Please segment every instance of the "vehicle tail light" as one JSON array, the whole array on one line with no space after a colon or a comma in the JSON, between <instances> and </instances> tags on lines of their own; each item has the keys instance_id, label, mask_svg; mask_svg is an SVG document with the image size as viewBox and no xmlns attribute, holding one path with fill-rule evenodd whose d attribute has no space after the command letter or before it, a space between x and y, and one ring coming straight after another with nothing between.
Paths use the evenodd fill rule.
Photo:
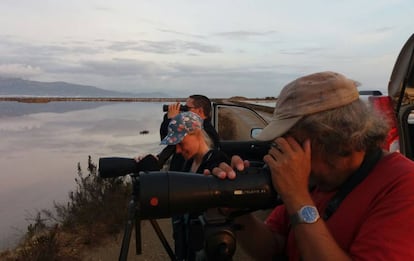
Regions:
<instances>
[{"instance_id":1,"label":"vehicle tail light","mask_svg":"<svg viewBox=\"0 0 414 261\"><path fill-rule=\"evenodd\" d=\"M390 130L387 136L386 141L383 147L385 149L392 152L395 151L399 151L400 147L399 146L399 137L396 116L392 104L391 97L387 96L370 96L368 99L373 108L381 114L384 115L386 120L390 127Z\"/></svg>"}]
</instances>

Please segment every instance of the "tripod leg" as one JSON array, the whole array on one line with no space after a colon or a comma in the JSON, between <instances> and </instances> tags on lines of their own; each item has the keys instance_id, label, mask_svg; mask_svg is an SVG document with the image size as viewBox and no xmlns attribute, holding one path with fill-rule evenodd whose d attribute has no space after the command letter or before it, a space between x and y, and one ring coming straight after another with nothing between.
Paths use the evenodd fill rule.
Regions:
<instances>
[{"instance_id":1,"label":"tripod leg","mask_svg":"<svg viewBox=\"0 0 414 261\"><path fill-rule=\"evenodd\" d=\"M139 255L142 253L142 249L141 234L141 220L139 215L135 215L135 230L136 248L136 254Z\"/></svg>"},{"instance_id":2,"label":"tripod leg","mask_svg":"<svg viewBox=\"0 0 414 261\"><path fill-rule=\"evenodd\" d=\"M172 261L175 261L176 259L175 255L164 235L161 230L157 221L153 219L150 220L150 221L153 227L161 242L166 250Z\"/></svg>"},{"instance_id":3,"label":"tripod leg","mask_svg":"<svg viewBox=\"0 0 414 261\"><path fill-rule=\"evenodd\" d=\"M136 200L132 199L129 204L128 211L128 215L127 220L125 225L125 229L123 238L120 252L119 261L125 261L127 260L131 236L134 223L135 209L135 201Z\"/></svg>"}]
</instances>

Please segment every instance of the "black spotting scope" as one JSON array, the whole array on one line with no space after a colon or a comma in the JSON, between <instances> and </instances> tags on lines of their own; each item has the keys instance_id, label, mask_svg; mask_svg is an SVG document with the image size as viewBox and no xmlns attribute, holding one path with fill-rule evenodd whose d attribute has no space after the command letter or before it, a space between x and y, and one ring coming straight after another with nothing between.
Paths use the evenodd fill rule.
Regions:
<instances>
[{"instance_id":1,"label":"black spotting scope","mask_svg":"<svg viewBox=\"0 0 414 261\"><path fill-rule=\"evenodd\" d=\"M200 174L184 172L166 171L159 171L158 161L154 156L148 155L138 162L133 159L115 157L103 158L99 158L99 175L103 178L123 176L131 173L134 181L134 192L140 205L140 217L143 219L153 219L170 217L176 215L192 212L204 211L210 208L223 207L241 209L265 209L273 207L280 203L277 193L273 189L270 172L267 168L257 168L251 167L242 172L238 172L237 176L234 180L226 179L220 179L213 175L207 176Z\"/></svg>"}]
</instances>

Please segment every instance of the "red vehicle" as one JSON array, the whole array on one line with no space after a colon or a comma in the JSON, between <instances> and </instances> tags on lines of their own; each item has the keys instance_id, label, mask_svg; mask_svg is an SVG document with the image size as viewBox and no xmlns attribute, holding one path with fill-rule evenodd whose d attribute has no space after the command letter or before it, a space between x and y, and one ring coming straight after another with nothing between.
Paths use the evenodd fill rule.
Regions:
<instances>
[{"instance_id":1,"label":"red vehicle","mask_svg":"<svg viewBox=\"0 0 414 261\"><path fill-rule=\"evenodd\" d=\"M414 159L413 147L414 143L414 57L414 33L407 41L403 47L395 63L388 85L388 96L374 95L369 97L369 103L382 113L386 115L391 128L385 146L385 148L391 151L395 151L398 150L409 158Z\"/></svg>"}]
</instances>

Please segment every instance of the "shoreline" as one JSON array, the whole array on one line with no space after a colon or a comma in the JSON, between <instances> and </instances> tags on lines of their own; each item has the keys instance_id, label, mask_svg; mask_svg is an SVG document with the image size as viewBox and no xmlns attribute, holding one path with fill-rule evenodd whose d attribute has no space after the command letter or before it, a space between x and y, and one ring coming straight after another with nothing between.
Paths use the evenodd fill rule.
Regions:
<instances>
[{"instance_id":1,"label":"shoreline","mask_svg":"<svg viewBox=\"0 0 414 261\"><path fill-rule=\"evenodd\" d=\"M187 98L180 97L170 98L165 97L161 98L154 98L132 97L50 97L46 96L42 97L34 96L0 96L0 101L12 101L26 103L45 103L59 101L71 101L94 102L185 102ZM214 102L232 101L237 101L241 102L246 101L271 101L274 99L264 98L236 98L210 98L210 100Z\"/></svg>"},{"instance_id":2,"label":"shoreline","mask_svg":"<svg viewBox=\"0 0 414 261\"><path fill-rule=\"evenodd\" d=\"M39 97L29 96L25 97L13 96L7 97L0 97L0 101L13 101L25 103L46 103L58 101L58 102L65 101L71 101L94 102L172 102L179 101L181 102L186 100L186 98L142 98L134 97L136 98L124 97Z\"/></svg>"}]
</instances>

